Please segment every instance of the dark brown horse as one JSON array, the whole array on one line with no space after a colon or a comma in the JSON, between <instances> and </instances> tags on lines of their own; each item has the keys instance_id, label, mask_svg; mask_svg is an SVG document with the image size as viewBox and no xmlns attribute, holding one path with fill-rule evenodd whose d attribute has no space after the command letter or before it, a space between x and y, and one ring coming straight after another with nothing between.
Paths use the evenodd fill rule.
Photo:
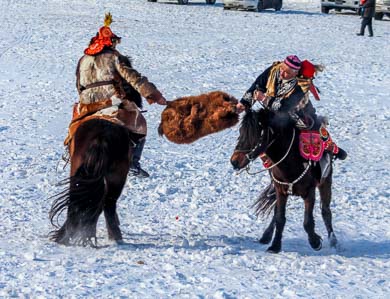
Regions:
<instances>
[{"instance_id":1,"label":"dark brown horse","mask_svg":"<svg viewBox=\"0 0 390 299\"><path fill-rule=\"evenodd\" d=\"M258 112L250 110L246 112L241 124L238 143L231 158L231 163L236 170L243 169L261 153L265 153L274 164L268 168L276 191L276 196L270 196L266 193L271 189L271 185L261 194L255 204L257 215L266 215L274 206L274 212L272 220L260 239L260 243L268 244L276 232L268 251L276 253L280 251L282 246L282 235L286 219L285 215L287 199L290 194L303 197L305 209L303 226L308 235L309 243L314 250L320 250L322 246L322 239L315 231L315 224L313 214L313 210L315 202L315 190L317 186L320 194L322 215L327 231L331 247L336 246L337 242L332 226L332 216L330 208L332 177L332 169L326 179L321 179L321 171L319 165L312 163L302 158L299 152L299 131L287 114L276 114L268 110L262 109Z\"/></svg>"},{"instance_id":2,"label":"dark brown horse","mask_svg":"<svg viewBox=\"0 0 390 299\"><path fill-rule=\"evenodd\" d=\"M68 245L97 246L96 239L96 228L98 219L101 213L104 212L109 239L114 240L118 243L122 243L122 236L116 211L116 204L126 181L132 155L132 147L141 136L131 133L127 128L102 119L90 119L79 126L70 144L71 164L70 178L64 183L69 185L65 191L56 196L50 211L50 220L58 229L51 232L51 239L58 243ZM57 224L59 215L67 209L66 220L60 228Z\"/></svg>"}]
</instances>

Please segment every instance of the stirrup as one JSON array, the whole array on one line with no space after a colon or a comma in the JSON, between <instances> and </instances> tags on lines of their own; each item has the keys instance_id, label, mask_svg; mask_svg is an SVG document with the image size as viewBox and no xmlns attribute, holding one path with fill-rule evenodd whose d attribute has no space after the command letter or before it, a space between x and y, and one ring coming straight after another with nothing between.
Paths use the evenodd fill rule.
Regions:
<instances>
[{"instance_id":1,"label":"stirrup","mask_svg":"<svg viewBox=\"0 0 390 299\"><path fill-rule=\"evenodd\" d=\"M321 171L321 180L322 180L329 176L331 169L331 165L332 161L330 153L325 152L319 162L320 167Z\"/></svg>"}]
</instances>

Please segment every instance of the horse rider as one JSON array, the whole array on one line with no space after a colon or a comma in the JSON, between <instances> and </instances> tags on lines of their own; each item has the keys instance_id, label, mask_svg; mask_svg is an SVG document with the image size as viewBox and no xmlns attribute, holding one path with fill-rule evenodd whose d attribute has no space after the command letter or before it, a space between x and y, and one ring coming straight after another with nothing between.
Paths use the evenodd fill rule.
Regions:
<instances>
[{"instance_id":1,"label":"horse rider","mask_svg":"<svg viewBox=\"0 0 390 299\"><path fill-rule=\"evenodd\" d=\"M149 82L147 78L143 76L132 67L130 59L119 52L115 47L120 43L121 38L112 32L109 26L112 21L112 17L109 12L105 17L104 26L100 28L96 36L92 38L88 47L84 51L84 55L80 59L78 63L76 72L77 82L77 88L79 95L79 112L84 109L84 113L88 114L99 111L99 113L114 114L123 124L134 132L143 136L135 146L130 171L130 175L141 177L149 177L149 174L140 167L140 161L147 133L146 121L140 110L142 106L142 97L146 98L149 104L156 103L160 105L166 105L167 103L165 98L153 83Z\"/></svg>"},{"instance_id":2,"label":"horse rider","mask_svg":"<svg viewBox=\"0 0 390 299\"><path fill-rule=\"evenodd\" d=\"M326 142L326 150L332 154L334 158L342 160L346 159L347 153L333 142L323 123L323 118L317 117L316 112L309 98L309 90L318 101L319 99L318 91L313 83L315 72L324 70L322 66L316 66L306 60L302 62L296 55L289 55L281 62L279 61L275 62L262 73L257 78L241 99L236 108L238 113L250 108L257 101L261 102L264 107L276 112L283 112L288 113L295 122L297 127L301 129L318 130L321 136ZM323 167L328 169L328 166Z\"/></svg>"}]
</instances>

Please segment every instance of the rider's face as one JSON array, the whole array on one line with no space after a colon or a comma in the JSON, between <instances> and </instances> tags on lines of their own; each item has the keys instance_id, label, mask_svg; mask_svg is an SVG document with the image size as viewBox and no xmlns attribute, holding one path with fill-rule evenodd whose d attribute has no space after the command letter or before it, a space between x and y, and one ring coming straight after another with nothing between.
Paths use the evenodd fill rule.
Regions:
<instances>
[{"instance_id":1,"label":"rider's face","mask_svg":"<svg viewBox=\"0 0 390 299\"><path fill-rule=\"evenodd\" d=\"M283 62L280 68L280 78L283 80L289 80L297 76L298 73L299 72L289 67L284 63Z\"/></svg>"}]
</instances>

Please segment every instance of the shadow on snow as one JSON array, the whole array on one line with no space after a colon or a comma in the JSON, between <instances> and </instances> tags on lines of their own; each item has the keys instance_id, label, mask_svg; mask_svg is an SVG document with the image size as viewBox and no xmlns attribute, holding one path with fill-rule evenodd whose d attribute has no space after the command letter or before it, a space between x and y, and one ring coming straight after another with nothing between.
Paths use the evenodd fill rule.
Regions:
<instances>
[{"instance_id":1,"label":"shadow on snow","mask_svg":"<svg viewBox=\"0 0 390 299\"><path fill-rule=\"evenodd\" d=\"M209 250L215 248L225 248L229 254L245 255L248 250L264 252L269 245L263 245L258 242L258 238L249 237L227 236L210 236L204 237L199 235L179 236L166 234L162 235L140 234L130 234L125 236L126 243L119 247L124 250L143 249L156 249L160 248L165 249L173 248L177 249L196 250ZM336 249L330 248L326 238L324 241L323 248L319 251L313 251L305 238L291 238L285 240L281 254L292 253L297 253L303 256L340 256L348 258L360 257L371 258L390 258L390 240L386 240L382 242L376 242L369 240L362 239L358 240L351 240L345 239L339 240L340 245Z\"/></svg>"}]
</instances>

